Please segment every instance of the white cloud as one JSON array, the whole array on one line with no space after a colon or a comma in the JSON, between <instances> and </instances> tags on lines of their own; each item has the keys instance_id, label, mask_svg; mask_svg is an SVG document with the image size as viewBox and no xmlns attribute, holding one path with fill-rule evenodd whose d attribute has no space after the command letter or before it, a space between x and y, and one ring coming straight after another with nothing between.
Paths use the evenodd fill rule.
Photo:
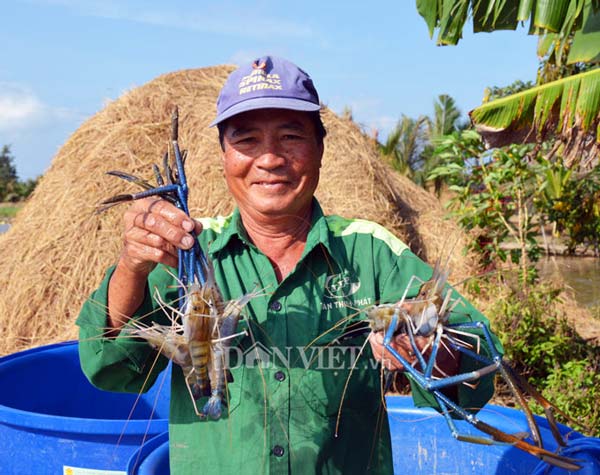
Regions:
<instances>
[{"instance_id":1,"label":"white cloud","mask_svg":"<svg viewBox=\"0 0 600 475\"><path fill-rule=\"evenodd\" d=\"M75 114L70 109L51 107L43 103L32 90L24 86L13 83L0 82L0 130L7 132L20 130L39 126L54 120L67 120L73 118Z\"/></svg>"},{"instance_id":2,"label":"white cloud","mask_svg":"<svg viewBox=\"0 0 600 475\"><path fill-rule=\"evenodd\" d=\"M0 130L20 128L39 121L43 118L46 108L33 92L21 86L9 83L0 83Z\"/></svg>"}]
</instances>

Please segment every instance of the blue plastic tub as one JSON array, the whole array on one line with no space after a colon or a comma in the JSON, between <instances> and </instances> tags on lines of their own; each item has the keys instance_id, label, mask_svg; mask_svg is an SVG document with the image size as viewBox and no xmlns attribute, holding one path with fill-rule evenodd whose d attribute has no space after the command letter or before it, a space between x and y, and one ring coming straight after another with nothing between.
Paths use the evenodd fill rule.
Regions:
<instances>
[{"instance_id":1,"label":"blue plastic tub","mask_svg":"<svg viewBox=\"0 0 600 475\"><path fill-rule=\"evenodd\" d=\"M0 474L60 474L79 475L96 470L95 475L124 474L130 457L146 440L168 430L169 387L168 374L160 377L156 385L136 402L137 395L105 392L94 388L87 380L80 369L77 342L69 342L32 349L0 358Z\"/></svg>"},{"instance_id":2,"label":"blue plastic tub","mask_svg":"<svg viewBox=\"0 0 600 475\"><path fill-rule=\"evenodd\" d=\"M457 441L451 435L445 419L433 409L425 408L415 408L411 397L391 396L386 398L391 431L395 474L425 475L531 475L540 465L539 459L511 446L505 445L497 445L487 446ZM168 434L164 433L147 443L129 460L127 475L169 475L168 460L169 455L168 442ZM525 418L521 412L513 409L488 404L478 415L484 421L506 432L512 433L528 431ZM553 439L546 419L536 416L546 448L553 451L557 448ZM569 441L582 440L583 436L564 426L560 426L561 433L568 435ZM600 467L600 460L597 464L588 462L580 474L597 474ZM464 421L456 421L459 431L464 433L481 434ZM568 475L567 471L552 466L548 473L554 475Z\"/></svg>"}]
</instances>

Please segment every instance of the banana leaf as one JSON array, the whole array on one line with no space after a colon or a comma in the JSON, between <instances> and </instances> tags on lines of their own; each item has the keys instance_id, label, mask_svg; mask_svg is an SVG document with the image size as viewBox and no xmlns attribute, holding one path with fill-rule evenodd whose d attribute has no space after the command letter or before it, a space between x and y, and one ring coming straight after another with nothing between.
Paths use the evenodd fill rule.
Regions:
<instances>
[{"instance_id":1,"label":"banana leaf","mask_svg":"<svg viewBox=\"0 0 600 475\"><path fill-rule=\"evenodd\" d=\"M598 163L600 148L600 67L596 69L531 88L525 91L483 104L469 113L472 122L488 146L497 147L512 143L541 142L550 138L558 139L559 145L554 152L563 156L568 167L574 164L586 168Z\"/></svg>"},{"instance_id":2,"label":"banana leaf","mask_svg":"<svg viewBox=\"0 0 600 475\"><path fill-rule=\"evenodd\" d=\"M539 35L556 33L565 38L575 31L568 62L600 62L600 0L433 0L416 0L417 10L426 22L431 37L437 32L437 45L455 45L462 37L462 32L468 20L472 18L474 33L499 30L515 30L520 22L529 21L529 33Z\"/></svg>"},{"instance_id":3,"label":"banana leaf","mask_svg":"<svg viewBox=\"0 0 600 475\"><path fill-rule=\"evenodd\" d=\"M583 20L582 27L576 31L569 54L568 61L569 65L576 62L600 62L600 9L594 11L594 8L586 8L583 13Z\"/></svg>"}]
</instances>

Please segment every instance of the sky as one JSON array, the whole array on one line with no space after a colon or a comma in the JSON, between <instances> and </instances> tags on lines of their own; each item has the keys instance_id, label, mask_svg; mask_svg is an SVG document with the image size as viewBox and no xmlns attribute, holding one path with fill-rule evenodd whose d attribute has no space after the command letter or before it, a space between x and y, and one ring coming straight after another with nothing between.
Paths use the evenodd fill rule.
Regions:
<instances>
[{"instance_id":1,"label":"sky","mask_svg":"<svg viewBox=\"0 0 600 475\"><path fill-rule=\"evenodd\" d=\"M383 138L404 114L411 117L433 114L433 102L439 94L450 94L464 114L480 104L485 87L507 85L518 79L523 81L534 80L537 66L536 37L527 35L524 26L516 31L472 34L470 22L465 29L464 37L457 46L438 47L430 37L424 20L418 15L414 0L358 1L330 0L292 2L264 0L255 1L129 0L12 0L3 2L0 38L0 145L10 145L19 178L28 179L43 174L63 144L85 121L103 109L105 104L165 73L222 64L242 64L264 54L282 56L296 63L311 75L324 105L339 113L351 107L354 119L368 131L376 128Z\"/></svg>"}]
</instances>

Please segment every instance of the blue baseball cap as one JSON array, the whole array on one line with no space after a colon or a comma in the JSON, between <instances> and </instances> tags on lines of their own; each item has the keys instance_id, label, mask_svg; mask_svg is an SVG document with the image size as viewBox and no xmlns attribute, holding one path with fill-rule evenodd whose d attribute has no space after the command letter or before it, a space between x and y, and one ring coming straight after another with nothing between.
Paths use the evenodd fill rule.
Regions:
<instances>
[{"instance_id":1,"label":"blue baseball cap","mask_svg":"<svg viewBox=\"0 0 600 475\"><path fill-rule=\"evenodd\" d=\"M230 74L219 95L217 102L217 116L210 126L210 128L225 120L240 113L252 110L270 108L288 109L307 112L320 110L320 103L318 94L309 75L294 64L284 59L272 56L265 56L255 60L251 63L240 67Z\"/></svg>"}]
</instances>

